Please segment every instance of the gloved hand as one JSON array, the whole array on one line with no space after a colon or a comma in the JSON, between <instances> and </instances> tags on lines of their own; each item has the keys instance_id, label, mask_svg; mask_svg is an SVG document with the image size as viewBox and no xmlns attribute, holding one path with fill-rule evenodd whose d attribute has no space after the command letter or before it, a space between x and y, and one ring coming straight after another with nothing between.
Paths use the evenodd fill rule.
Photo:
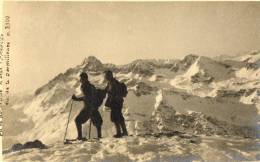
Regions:
<instances>
[{"instance_id":1,"label":"gloved hand","mask_svg":"<svg viewBox=\"0 0 260 162\"><path fill-rule=\"evenodd\" d=\"M77 98L74 93L72 96L72 100L76 100Z\"/></svg>"}]
</instances>

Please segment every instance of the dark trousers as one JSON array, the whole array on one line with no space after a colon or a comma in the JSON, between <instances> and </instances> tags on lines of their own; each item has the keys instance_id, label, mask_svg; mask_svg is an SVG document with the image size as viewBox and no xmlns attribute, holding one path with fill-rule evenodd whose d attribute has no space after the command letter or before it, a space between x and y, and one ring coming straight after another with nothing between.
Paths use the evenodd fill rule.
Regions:
<instances>
[{"instance_id":1,"label":"dark trousers","mask_svg":"<svg viewBox=\"0 0 260 162\"><path fill-rule=\"evenodd\" d=\"M123 118L122 110L117 108L111 108L111 121L115 123L116 122L120 122L125 121L124 116Z\"/></svg>"},{"instance_id":2,"label":"dark trousers","mask_svg":"<svg viewBox=\"0 0 260 162\"><path fill-rule=\"evenodd\" d=\"M85 108L83 108L80 112L75 119L75 121L77 129L78 134L78 138L82 138L82 124L83 124L89 120L90 118L93 124L97 129L99 139L101 136L101 128L103 121L101 116L98 110L92 110L92 112L89 110Z\"/></svg>"},{"instance_id":3,"label":"dark trousers","mask_svg":"<svg viewBox=\"0 0 260 162\"><path fill-rule=\"evenodd\" d=\"M123 116L122 111L123 103L121 104L114 104L111 108L111 121L115 124L116 132L117 135L121 135L123 133L125 135L129 134L127 132L127 131L125 123L125 120ZM121 131L122 128L122 133Z\"/></svg>"}]
</instances>

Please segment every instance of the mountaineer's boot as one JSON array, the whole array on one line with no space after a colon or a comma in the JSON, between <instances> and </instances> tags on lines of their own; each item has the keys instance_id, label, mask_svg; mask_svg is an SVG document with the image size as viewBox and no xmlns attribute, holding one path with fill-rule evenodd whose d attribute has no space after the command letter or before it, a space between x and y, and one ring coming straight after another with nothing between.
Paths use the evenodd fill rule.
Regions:
<instances>
[{"instance_id":1,"label":"mountaineer's boot","mask_svg":"<svg viewBox=\"0 0 260 162\"><path fill-rule=\"evenodd\" d=\"M122 136L128 136L128 131L127 133L126 125L124 120L123 119L120 123L121 129L122 127L122 133L123 131Z\"/></svg>"},{"instance_id":2,"label":"mountaineer's boot","mask_svg":"<svg viewBox=\"0 0 260 162\"><path fill-rule=\"evenodd\" d=\"M97 126L96 129L97 129L97 133L98 139L101 138L102 138L101 126Z\"/></svg>"},{"instance_id":3,"label":"mountaineer's boot","mask_svg":"<svg viewBox=\"0 0 260 162\"><path fill-rule=\"evenodd\" d=\"M116 122L115 124L116 132L116 134L112 137L117 138L121 138L122 136L120 126L120 124Z\"/></svg>"}]
</instances>

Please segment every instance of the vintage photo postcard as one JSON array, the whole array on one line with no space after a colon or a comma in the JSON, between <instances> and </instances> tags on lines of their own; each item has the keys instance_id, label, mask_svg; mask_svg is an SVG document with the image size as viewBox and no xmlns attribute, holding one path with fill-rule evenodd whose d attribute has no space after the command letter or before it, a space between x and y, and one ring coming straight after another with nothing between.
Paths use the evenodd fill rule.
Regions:
<instances>
[{"instance_id":1,"label":"vintage photo postcard","mask_svg":"<svg viewBox=\"0 0 260 162\"><path fill-rule=\"evenodd\" d=\"M2 1L1 5L0 62L0 132L1 160L5 162L237 162L260 161L260 2L209 2L181 1L163 2L73 1Z\"/></svg>"}]
</instances>

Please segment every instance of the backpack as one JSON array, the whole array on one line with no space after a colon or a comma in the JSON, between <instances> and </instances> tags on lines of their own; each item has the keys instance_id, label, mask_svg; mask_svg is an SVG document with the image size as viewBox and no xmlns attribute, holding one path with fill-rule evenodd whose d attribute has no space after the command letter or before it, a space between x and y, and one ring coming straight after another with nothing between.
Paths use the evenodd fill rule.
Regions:
<instances>
[{"instance_id":1,"label":"backpack","mask_svg":"<svg viewBox=\"0 0 260 162\"><path fill-rule=\"evenodd\" d=\"M128 93L127 87L125 83L123 82L119 82L120 91L120 95L123 97L126 97Z\"/></svg>"}]
</instances>

